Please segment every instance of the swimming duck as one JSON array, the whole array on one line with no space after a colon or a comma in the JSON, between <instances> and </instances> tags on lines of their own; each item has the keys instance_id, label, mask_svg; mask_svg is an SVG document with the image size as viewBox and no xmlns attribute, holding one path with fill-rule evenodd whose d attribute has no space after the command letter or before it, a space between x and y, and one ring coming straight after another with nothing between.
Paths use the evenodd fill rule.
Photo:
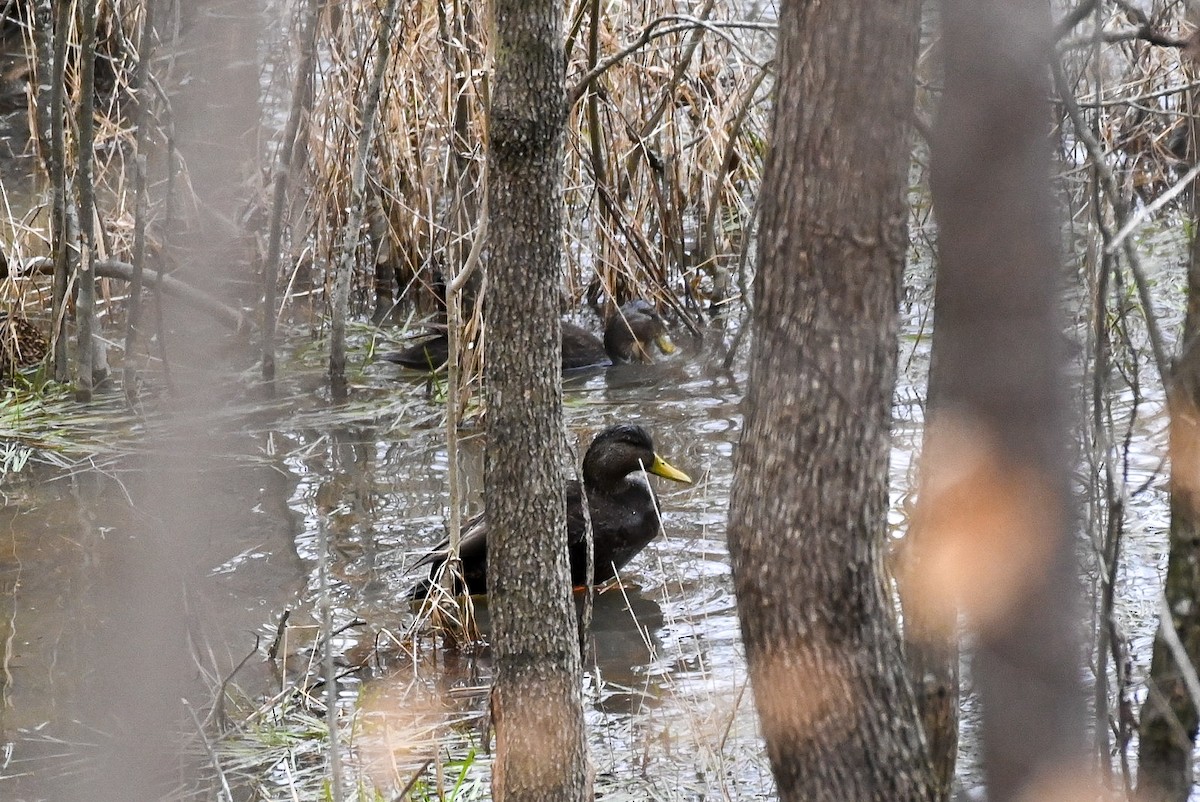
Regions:
<instances>
[{"instance_id":1,"label":"swimming duck","mask_svg":"<svg viewBox=\"0 0 1200 802\"><path fill-rule=\"evenodd\" d=\"M562 369L569 370L632 362L651 362L650 343L654 344L666 355L676 350L668 335L664 320L649 302L643 299L636 299L625 304L607 323L602 341L587 329L569 322L562 322ZM435 371L444 367L448 353L448 337L444 332L430 336L400 351L382 354L379 358L414 370Z\"/></svg>"},{"instance_id":2,"label":"swimming duck","mask_svg":"<svg viewBox=\"0 0 1200 802\"><path fill-rule=\"evenodd\" d=\"M674 481L691 484L692 479L655 453L651 437L645 428L634 424L621 424L607 428L594 438L585 455L583 463L583 479L592 526L594 551L593 584L598 585L610 579L657 536L661 528L656 496L645 475L651 473ZM467 523L459 550L463 574L469 593L473 595L487 593L487 555L488 525L484 514ZM581 487L578 481L569 481L566 488L568 547L573 588L586 585L586 546ZM415 566L430 565L430 577L421 580L410 594L413 599L424 598L445 560L448 541L444 541L436 550L423 557Z\"/></svg>"}]
</instances>

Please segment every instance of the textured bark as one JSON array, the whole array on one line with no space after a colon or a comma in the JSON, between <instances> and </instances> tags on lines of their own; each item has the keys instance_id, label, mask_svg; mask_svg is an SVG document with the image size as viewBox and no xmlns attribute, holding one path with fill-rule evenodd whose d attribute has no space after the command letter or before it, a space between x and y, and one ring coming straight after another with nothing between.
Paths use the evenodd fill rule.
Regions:
<instances>
[{"instance_id":1,"label":"textured bark","mask_svg":"<svg viewBox=\"0 0 1200 802\"><path fill-rule=\"evenodd\" d=\"M563 128L565 117L561 3L554 0L499 0L494 3L494 82L489 118L489 283L485 371L488 435L484 496L490 525L488 578L495 672L492 700L497 743L492 790L495 800L580 800L590 797L583 723L579 652L570 593L564 484L560 469L564 462L558 305L561 268L562 199L561 178Z\"/></svg>"},{"instance_id":2,"label":"textured bark","mask_svg":"<svg viewBox=\"0 0 1200 802\"><path fill-rule=\"evenodd\" d=\"M1172 626L1192 667L1200 665L1200 565L1200 427L1197 415L1200 408L1200 312L1200 237L1193 234L1188 269L1188 301L1182 342L1188 344L1177 365L1169 389L1171 421L1170 433L1171 481L1169 551L1164 595L1173 620L1162 621L1154 642L1147 699L1142 705L1139 726L1138 775L1138 797L1145 802L1186 802L1193 787L1193 758L1199 715L1175 657L1160 628ZM1200 197L1193 188L1192 201L1193 231L1200 218ZM1191 152L1198 153L1194 117Z\"/></svg>"},{"instance_id":3,"label":"textured bark","mask_svg":"<svg viewBox=\"0 0 1200 802\"><path fill-rule=\"evenodd\" d=\"M1070 507L1065 342L1059 296L1058 220L1050 187L1051 164L1049 60L1053 54L1048 6L1035 0L996 4L982 0L944 0L942 6L945 88L934 137L933 186L940 256L936 329L941 382L933 439L945 432L977 462L942 465L960 485L951 489L943 509L922 511L962 533L956 574L967 618L977 635L972 674L983 704L982 739L989 800L1047 798L1047 785L1086 770L1086 751L1078 570L1074 558ZM925 485L921 504L936 505Z\"/></svg>"},{"instance_id":4,"label":"textured bark","mask_svg":"<svg viewBox=\"0 0 1200 802\"><path fill-rule=\"evenodd\" d=\"M69 187L66 163L66 129L64 120L66 103L66 67L72 4L66 0L56 0L54 7L54 21L51 34L53 58L49 95L50 139L49 159L52 194L51 234L55 264L53 281L52 336L55 381L66 383L69 379L67 323L67 292L72 265L73 243L76 232L74 224L74 206Z\"/></svg>"},{"instance_id":5,"label":"textured bark","mask_svg":"<svg viewBox=\"0 0 1200 802\"><path fill-rule=\"evenodd\" d=\"M100 345L96 313L96 283L93 264L97 256L97 235L94 218L94 106L95 92L94 69L95 63L97 0L85 0L80 6L81 19L79 96L76 119L77 134L76 185L78 196L80 238L76 299L77 344L76 361L76 400L90 403L93 393L95 349Z\"/></svg>"},{"instance_id":6,"label":"textured bark","mask_svg":"<svg viewBox=\"0 0 1200 802\"><path fill-rule=\"evenodd\" d=\"M780 18L780 72L773 138L764 187L760 263L755 285L754 334L744 431L735 466L729 538L740 620L756 702L781 799L927 800L933 798L914 700L907 682L884 556L891 398L895 379L900 280L907 246L905 200L919 4L905 2L785 3Z\"/></svg>"}]
</instances>

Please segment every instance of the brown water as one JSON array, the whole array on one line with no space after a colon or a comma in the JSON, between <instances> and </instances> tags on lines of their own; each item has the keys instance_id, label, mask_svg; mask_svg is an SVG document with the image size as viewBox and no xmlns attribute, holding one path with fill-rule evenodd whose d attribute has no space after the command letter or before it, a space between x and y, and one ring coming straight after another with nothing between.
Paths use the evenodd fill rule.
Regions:
<instances>
[{"instance_id":1,"label":"brown water","mask_svg":"<svg viewBox=\"0 0 1200 802\"><path fill-rule=\"evenodd\" d=\"M392 795L429 758L451 762L481 743L471 726L483 713L488 668L486 650L457 655L402 644L414 612L402 596L415 578L407 567L442 537L447 503L447 459L437 406L424 381L383 362L365 367L349 406L330 409L320 376L296 362L278 400L259 402L232 383L211 419L188 420L191 449L184 459L171 453L170 423L131 427L140 451L67 470L34 464L4 477L0 561L0 743L0 799L88 799L87 779L127 723L90 697L100 690L140 678L142 662L155 662L154 641L126 665L95 657L110 652L112 631L154 627L113 609L108 579L145 538L173 543L188 656L180 690L202 717L235 665L228 705L262 698L304 676L314 656L322 526L329 537L337 653L350 779ZM585 693L598 788L606 799L772 798L772 784L758 741L740 646L724 537L743 374L722 372L714 334L708 347L694 346L652 368L625 367L574 378L566 386L567 425L581 453L596 430L618 421L637 421L652 430L658 451L699 481L691 487L659 482L666 537L657 540L626 569L621 589L598 596ZM321 740L272 743L243 737L235 728L216 749L239 799L313 798L320 788L303 777L324 771ZM1152 487L1133 499L1127 563L1122 572L1121 612L1139 672L1148 660L1166 521L1161 491ZM923 417L927 292L917 290L907 307L895 408L892 525L902 533ZM212 758L198 748L194 724L187 718L178 725L193 743L173 798L212 798ZM1130 482L1136 486L1159 470L1160 418L1143 414ZM482 436L467 430L460 453L470 513L479 509ZM967 785L977 784L973 702L967 698L961 770ZM185 486L202 500L187 509L162 509L161 487ZM264 658L284 611L290 615L280 662ZM163 527L188 529L183 542L166 539ZM486 783L486 771L476 767L467 777ZM125 582L147 581L135 571Z\"/></svg>"},{"instance_id":2,"label":"brown water","mask_svg":"<svg viewBox=\"0 0 1200 802\"><path fill-rule=\"evenodd\" d=\"M305 376L284 399L261 405L231 393L220 414L191 428L219 433L175 467L162 451L171 440L137 432L130 439L146 439L144 451L108 460L102 469L82 464L69 471L35 464L5 478L0 584L4 695L0 731L6 750L0 781L0 799L68 799L107 739L121 729L88 719L89 695L104 685L93 657L111 627L137 628L139 620L115 620L102 575L173 515L204 521L178 561L192 565L181 571L190 663L184 692L201 713L210 704L216 682L253 651L232 682L247 693L261 694L277 681L262 656L285 609L291 614L286 645L293 671L306 659L312 641L321 523L331 536L336 623L349 626L334 642L344 664L374 651L366 665L345 675L342 699L349 710L364 687L367 699L388 698L390 685L420 673L381 633L403 635L414 612L402 597L415 578L405 567L444 535L447 459L436 403L428 399L424 381L380 363L367 368L351 408L328 412L318 376ZM763 763L737 757L757 753L729 586L724 530L733 448L739 428L737 380L715 367L718 359L696 349L651 368L625 367L571 379L566 390L567 420L581 452L596 430L616 421L637 421L652 430L658 451L698 480L693 487L659 486L666 534L627 567L622 588L597 597L587 702L600 785L639 798L653 788L672 798L693 796L687 789L722 789L739 798L771 787ZM143 492L177 468L180 482L202 485L202 502L193 510L153 513ZM479 507L482 437L468 431L462 443L461 462L471 512ZM439 663L449 685L486 681L486 654L458 661L461 673ZM315 503L322 488L342 505L332 514ZM467 716L477 706L468 693Z\"/></svg>"}]
</instances>

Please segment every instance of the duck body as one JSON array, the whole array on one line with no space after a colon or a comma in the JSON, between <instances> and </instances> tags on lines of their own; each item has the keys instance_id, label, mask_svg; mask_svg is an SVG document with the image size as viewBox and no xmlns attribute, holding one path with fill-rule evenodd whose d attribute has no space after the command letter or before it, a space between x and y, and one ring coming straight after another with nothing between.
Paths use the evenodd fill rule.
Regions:
<instances>
[{"instance_id":1,"label":"duck body","mask_svg":"<svg viewBox=\"0 0 1200 802\"><path fill-rule=\"evenodd\" d=\"M583 327L567 321L562 321L561 328L562 349L561 362L563 371L577 370L595 367L603 367L613 363L603 343L595 334Z\"/></svg>"},{"instance_id":2,"label":"duck body","mask_svg":"<svg viewBox=\"0 0 1200 802\"><path fill-rule=\"evenodd\" d=\"M637 298L622 306L606 325L603 340L582 326L564 321L561 327L562 349L562 370L568 371L636 361L651 362L650 345L654 344L665 354L673 353L675 349L669 338L664 320L649 302ZM379 358L414 370L430 371L441 370L448 358L448 336L444 331L422 339L400 351L382 354Z\"/></svg>"},{"instance_id":3,"label":"duck body","mask_svg":"<svg viewBox=\"0 0 1200 802\"><path fill-rule=\"evenodd\" d=\"M415 370L434 372L442 369L448 358L449 346L447 333L441 332L427 337L406 347L400 351L381 354L380 359L394 363Z\"/></svg>"},{"instance_id":4,"label":"duck body","mask_svg":"<svg viewBox=\"0 0 1200 802\"><path fill-rule=\"evenodd\" d=\"M592 584L596 585L610 580L658 535L661 525L656 496L646 477L648 472L675 481L690 483L691 478L655 454L649 433L642 426L623 424L607 428L594 439L584 458L584 484L592 526L594 554ZM485 514L469 521L460 544L459 553L467 592L473 595L487 593L487 545L489 530ZM566 483L568 549L572 586L577 587L588 584L586 531L583 511L584 493L578 480ZM434 551L422 558L416 565L430 565L429 577L422 580L410 594L412 598L424 598L445 561L449 541L445 541Z\"/></svg>"},{"instance_id":5,"label":"duck body","mask_svg":"<svg viewBox=\"0 0 1200 802\"><path fill-rule=\"evenodd\" d=\"M592 585L599 585L613 578L660 533L661 527L657 496L639 471L626 477L625 488L611 492L593 491L589 496L589 512L592 520L594 559ZM586 586L587 546L579 483L572 481L567 488L568 518L568 545L573 587Z\"/></svg>"}]
</instances>

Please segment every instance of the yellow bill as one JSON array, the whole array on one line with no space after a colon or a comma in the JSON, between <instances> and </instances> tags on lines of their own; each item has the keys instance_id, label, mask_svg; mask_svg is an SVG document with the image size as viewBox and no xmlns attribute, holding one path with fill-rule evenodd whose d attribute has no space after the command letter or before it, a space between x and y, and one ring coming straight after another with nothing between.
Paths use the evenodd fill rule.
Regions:
<instances>
[{"instance_id":1,"label":"yellow bill","mask_svg":"<svg viewBox=\"0 0 1200 802\"><path fill-rule=\"evenodd\" d=\"M653 464L647 469L648 472L670 480L690 484L694 481L685 473L674 467L655 453Z\"/></svg>"}]
</instances>

